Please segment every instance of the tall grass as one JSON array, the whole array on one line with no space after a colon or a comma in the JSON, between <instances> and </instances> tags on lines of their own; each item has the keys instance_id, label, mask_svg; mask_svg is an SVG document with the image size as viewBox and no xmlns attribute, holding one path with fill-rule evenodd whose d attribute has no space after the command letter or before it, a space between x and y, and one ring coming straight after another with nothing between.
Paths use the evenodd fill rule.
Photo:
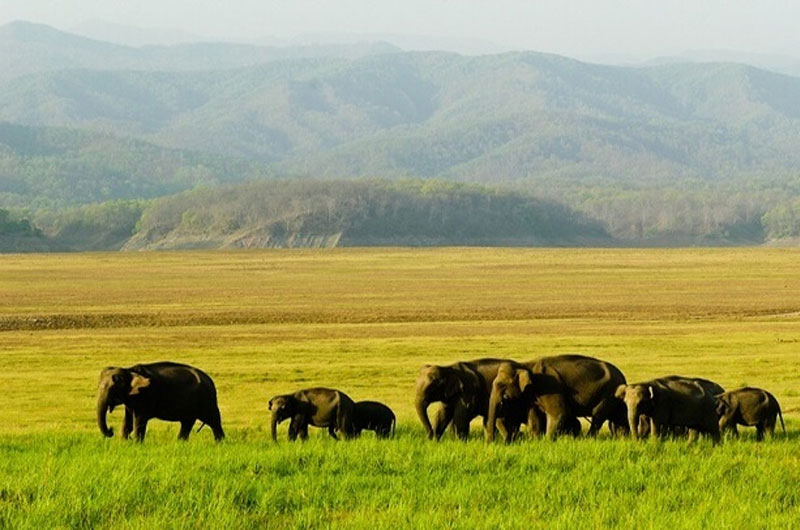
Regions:
<instances>
[{"instance_id":1,"label":"tall grass","mask_svg":"<svg viewBox=\"0 0 800 530\"><path fill-rule=\"evenodd\" d=\"M235 431L224 443L214 444L207 436L184 443L157 437L141 445L87 435L29 435L1 438L0 525L8 528L95 527L211 527L215 528L340 526L360 528L435 527L483 528L620 526L741 528L748 527L792 528L800 516L800 460L797 435L760 444L749 438L713 447L706 440L690 446L683 441L637 443L629 440L562 440L486 446L479 439L465 443L449 440L437 444L422 440L417 427L403 426L395 439L383 441L370 437L338 443L319 435L304 443L273 443Z\"/></svg>"},{"instance_id":2,"label":"tall grass","mask_svg":"<svg viewBox=\"0 0 800 530\"><path fill-rule=\"evenodd\" d=\"M325 252L205 252L0 256L0 528L294 527L417 528L610 527L798 527L800 372L800 251L783 249L651 250L378 249ZM487 356L526 358L576 351L612 361L633 381L674 373L706 377L730 388L746 384L768 388L781 402L791 434L758 445L750 432L717 448L705 441L690 445L682 441L636 443L608 438L484 445L477 421L470 442L427 443L413 411L413 384L421 364ZM216 380L227 440L216 445L205 430L179 444L176 425L152 421L144 445L102 439L93 421L97 376L104 366L169 359L199 365ZM268 443L266 402L272 395L314 385L337 386L356 399L380 399L396 410L400 424L397 438L381 442L370 436L337 444L318 431L308 443L288 444L283 424L280 444ZM120 410L108 417L119 432Z\"/></svg>"}]
</instances>

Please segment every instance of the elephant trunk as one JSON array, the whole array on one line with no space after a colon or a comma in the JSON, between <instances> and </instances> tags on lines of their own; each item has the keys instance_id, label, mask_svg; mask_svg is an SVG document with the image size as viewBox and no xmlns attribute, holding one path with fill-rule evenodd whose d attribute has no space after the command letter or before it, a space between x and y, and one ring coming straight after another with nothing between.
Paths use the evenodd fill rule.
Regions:
<instances>
[{"instance_id":1,"label":"elephant trunk","mask_svg":"<svg viewBox=\"0 0 800 530\"><path fill-rule=\"evenodd\" d=\"M106 420L106 416L109 406L110 397L108 388L101 388L98 395L97 408L97 420L98 426L102 434L107 437L113 437L113 429L108 427Z\"/></svg>"},{"instance_id":2,"label":"elephant trunk","mask_svg":"<svg viewBox=\"0 0 800 530\"><path fill-rule=\"evenodd\" d=\"M271 423L271 436L273 441L277 441L277 426L279 418L278 417L278 410L274 410L272 414Z\"/></svg>"},{"instance_id":3,"label":"elephant trunk","mask_svg":"<svg viewBox=\"0 0 800 530\"><path fill-rule=\"evenodd\" d=\"M428 403L424 395L424 391L420 389L417 394L416 402L415 404L417 412L429 439L434 439L434 432L429 419L427 411Z\"/></svg>"},{"instance_id":4,"label":"elephant trunk","mask_svg":"<svg viewBox=\"0 0 800 530\"><path fill-rule=\"evenodd\" d=\"M631 434L633 438L638 440L640 436L639 425L639 415L636 410L631 407L632 410L628 410L628 422Z\"/></svg>"},{"instance_id":5,"label":"elephant trunk","mask_svg":"<svg viewBox=\"0 0 800 530\"><path fill-rule=\"evenodd\" d=\"M501 400L498 392L492 392L490 399L486 429L486 442L493 442L496 426L497 413Z\"/></svg>"}]
</instances>

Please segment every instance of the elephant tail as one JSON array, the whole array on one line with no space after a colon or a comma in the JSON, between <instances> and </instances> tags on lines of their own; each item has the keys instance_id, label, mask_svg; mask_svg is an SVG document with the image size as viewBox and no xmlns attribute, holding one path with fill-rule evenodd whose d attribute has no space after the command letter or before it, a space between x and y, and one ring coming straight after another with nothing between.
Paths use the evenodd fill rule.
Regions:
<instances>
[{"instance_id":1,"label":"elephant tail","mask_svg":"<svg viewBox=\"0 0 800 530\"><path fill-rule=\"evenodd\" d=\"M202 429L202 428L206 426L206 423L202 422L196 432L197 433L199 433Z\"/></svg>"},{"instance_id":2,"label":"elephant tail","mask_svg":"<svg viewBox=\"0 0 800 530\"><path fill-rule=\"evenodd\" d=\"M396 417L393 417L392 419L390 433L391 436L394 436L396 428Z\"/></svg>"},{"instance_id":3,"label":"elephant tail","mask_svg":"<svg viewBox=\"0 0 800 530\"><path fill-rule=\"evenodd\" d=\"M779 418L780 418L782 430L785 435L786 431L785 426L780 406L776 400L777 411Z\"/></svg>"}]
</instances>

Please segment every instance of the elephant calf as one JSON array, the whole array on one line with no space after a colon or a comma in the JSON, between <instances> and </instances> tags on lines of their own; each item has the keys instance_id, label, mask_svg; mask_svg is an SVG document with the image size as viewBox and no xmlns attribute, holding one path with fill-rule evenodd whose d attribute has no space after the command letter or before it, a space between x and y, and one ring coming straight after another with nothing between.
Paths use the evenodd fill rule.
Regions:
<instances>
[{"instance_id":1,"label":"elephant calf","mask_svg":"<svg viewBox=\"0 0 800 530\"><path fill-rule=\"evenodd\" d=\"M704 385L694 379L672 376L641 383L618 386L615 396L624 400L627 407L630 430L634 438L640 438L639 422L642 415L650 419L655 436L662 437L678 428L688 428L693 439L698 432L708 434L716 445L720 440L720 436L714 397L705 389Z\"/></svg>"},{"instance_id":2,"label":"elephant calf","mask_svg":"<svg viewBox=\"0 0 800 530\"><path fill-rule=\"evenodd\" d=\"M396 423L396 417L392 410L383 403L372 401L361 401L354 404L354 414L353 418L354 430L354 435L359 436L362 430L370 430L375 432L378 438L388 438L393 434Z\"/></svg>"},{"instance_id":3,"label":"elephant calf","mask_svg":"<svg viewBox=\"0 0 800 530\"><path fill-rule=\"evenodd\" d=\"M782 427L785 434L785 427L779 403L773 395L765 390L749 387L745 387L729 391L716 396L717 410L720 430L729 429L738 435L736 425L755 426L757 430L757 440L762 441L765 431L773 437L776 424L776 418L780 417Z\"/></svg>"},{"instance_id":4,"label":"elephant calf","mask_svg":"<svg viewBox=\"0 0 800 530\"><path fill-rule=\"evenodd\" d=\"M272 411L271 434L273 440L277 441L277 424L287 419L291 419L289 430L289 440L295 440L298 436L302 439L307 439L308 425L328 429L330 436L337 440L336 430L346 438L353 437L355 432L353 420L354 410L354 404L351 398L341 391L327 388L312 388L300 390L292 394L278 395L269 400L268 409Z\"/></svg>"}]
</instances>

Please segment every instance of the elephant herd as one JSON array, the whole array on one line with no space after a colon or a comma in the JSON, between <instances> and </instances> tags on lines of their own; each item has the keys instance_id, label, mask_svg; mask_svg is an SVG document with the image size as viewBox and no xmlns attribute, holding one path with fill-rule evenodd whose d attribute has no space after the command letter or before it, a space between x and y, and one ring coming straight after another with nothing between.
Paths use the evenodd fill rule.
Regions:
<instances>
[{"instance_id":1,"label":"elephant herd","mask_svg":"<svg viewBox=\"0 0 800 530\"><path fill-rule=\"evenodd\" d=\"M416 383L415 408L429 439L439 440L449 426L458 438L467 439L471 420L482 417L486 440L492 442L497 430L507 443L517 438L524 424L532 437L578 436L582 431L580 418L589 419L588 435L595 435L606 422L612 435L629 435L634 438L688 435L691 440L704 433L718 444L724 429L738 435L737 425L756 426L758 441L767 433L773 436L778 416L785 431L781 409L775 397L765 390L749 387L726 391L720 385L705 379L671 375L629 385L623 373L611 363L583 355L557 355L522 363L507 359L481 359L445 365L423 365ZM119 405L125 406L122 436L127 439L132 432L140 442L144 439L148 421L154 418L181 423L179 439L187 439L195 422L210 426L216 440L224 438L215 385L208 375L195 367L171 362L160 362L124 368L108 367L101 372L97 403L97 421L101 432L110 438L114 431L106 425L106 414ZM311 388L272 397L267 405L271 413L271 438L277 440L277 424L289 419L289 440L307 439L309 426L326 429L334 439L358 437L363 430L373 430L379 438L391 437L397 420L390 407L375 401L355 402L339 389ZM432 403L440 403L432 422L427 410Z\"/></svg>"}]
</instances>

